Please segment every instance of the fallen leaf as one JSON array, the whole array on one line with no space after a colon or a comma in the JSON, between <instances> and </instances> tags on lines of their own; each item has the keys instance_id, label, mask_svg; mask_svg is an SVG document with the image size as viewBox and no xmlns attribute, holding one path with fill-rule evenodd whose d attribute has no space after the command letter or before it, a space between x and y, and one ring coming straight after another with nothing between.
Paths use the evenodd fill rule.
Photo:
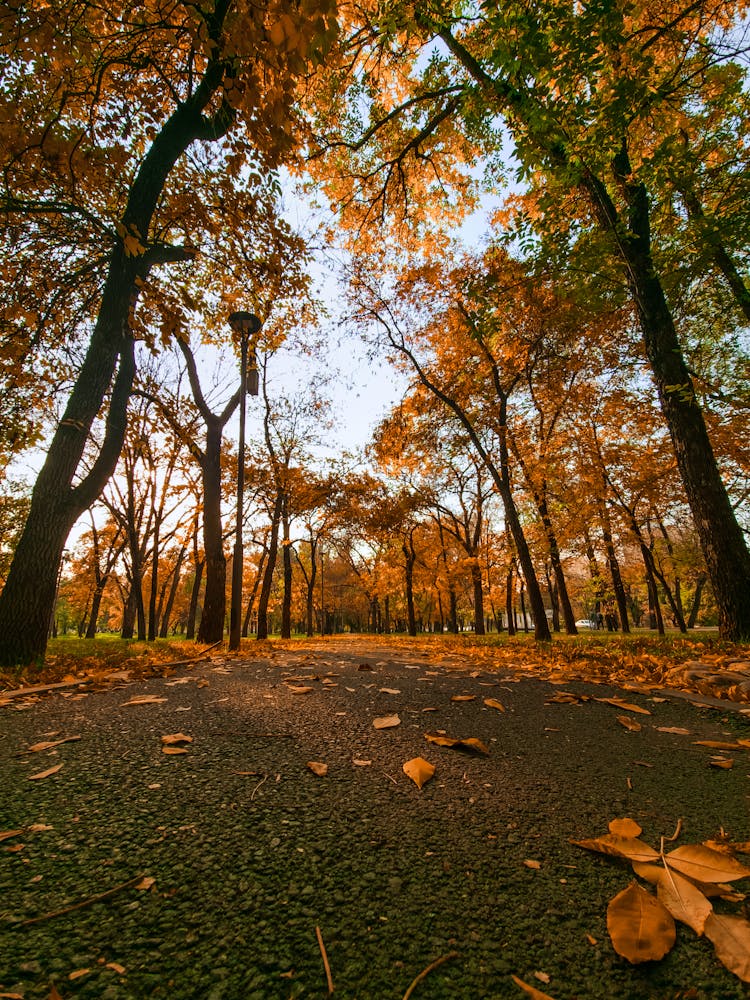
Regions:
<instances>
[{"instance_id":1,"label":"fallen leaf","mask_svg":"<svg viewBox=\"0 0 750 1000\"><path fill-rule=\"evenodd\" d=\"M603 698L595 698L592 700L602 703L608 704L626 711L636 712L640 714L649 715L653 714L649 710L637 705L628 702L623 699L617 697Z\"/></svg>"},{"instance_id":2,"label":"fallen leaf","mask_svg":"<svg viewBox=\"0 0 750 1000\"><path fill-rule=\"evenodd\" d=\"M598 941L595 937L588 933L585 935L587 940L592 946L596 946L598 945Z\"/></svg>"},{"instance_id":3,"label":"fallen leaf","mask_svg":"<svg viewBox=\"0 0 750 1000\"><path fill-rule=\"evenodd\" d=\"M656 730L660 732L679 735L691 735L690 731L684 728L680 727L656 727Z\"/></svg>"},{"instance_id":4,"label":"fallen leaf","mask_svg":"<svg viewBox=\"0 0 750 1000\"><path fill-rule=\"evenodd\" d=\"M83 976L89 974L91 970L88 968L83 968L71 972L68 976L68 981L74 981Z\"/></svg>"},{"instance_id":5,"label":"fallen leaf","mask_svg":"<svg viewBox=\"0 0 750 1000\"><path fill-rule=\"evenodd\" d=\"M494 708L503 713L506 711L502 703L496 699L490 698L484 699L484 704L490 708Z\"/></svg>"},{"instance_id":6,"label":"fallen leaf","mask_svg":"<svg viewBox=\"0 0 750 1000\"><path fill-rule=\"evenodd\" d=\"M76 735L57 740L40 742L28 747L24 752L29 753L44 751L69 742L78 741L81 739L80 735Z\"/></svg>"},{"instance_id":7,"label":"fallen leaf","mask_svg":"<svg viewBox=\"0 0 750 1000\"><path fill-rule=\"evenodd\" d=\"M166 745L162 747L162 753L169 755L179 755L188 753L188 748L181 746L174 746Z\"/></svg>"},{"instance_id":8,"label":"fallen leaf","mask_svg":"<svg viewBox=\"0 0 750 1000\"><path fill-rule=\"evenodd\" d=\"M530 869L535 870L541 870L541 864L539 861L531 859L527 859L523 861L523 865Z\"/></svg>"},{"instance_id":9,"label":"fallen leaf","mask_svg":"<svg viewBox=\"0 0 750 1000\"><path fill-rule=\"evenodd\" d=\"M396 715L391 715L387 716L373 718L373 727L376 729L382 729L395 727L401 724L400 716Z\"/></svg>"},{"instance_id":10,"label":"fallen leaf","mask_svg":"<svg viewBox=\"0 0 750 1000\"><path fill-rule=\"evenodd\" d=\"M427 733L424 738L433 744L485 755L489 755L489 748L480 740L472 737L461 739L452 738L438 733L433 734Z\"/></svg>"},{"instance_id":11,"label":"fallen leaf","mask_svg":"<svg viewBox=\"0 0 750 1000\"><path fill-rule=\"evenodd\" d=\"M534 976L540 981L546 984L550 984L550 977L547 973L540 971L535 971Z\"/></svg>"},{"instance_id":12,"label":"fallen leaf","mask_svg":"<svg viewBox=\"0 0 750 1000\"><path fill-rule=\"evenodd\" d=\"M706 921L713 911L712 905L703 893L688 880L677 873L661 867L657 885L657 897L669 911L673 918L691 927L699 936L703 934Z\"/></svg>"},{"instance_id":13,"label":"fallen leaf","mask_svg":"<svg viewBox=\"0 0 750 1000\"><path fill-rule=\"evenodd\" d=\"M145 876L135 885L135 889L140 890L148 890L155 884L156 880L154 877L149 876Z\"/></svg>"},{"instance_id":14,"label":"fallen leaf","mask_svg":"<svg viewBox=\"0 0 750 1000\"><path fill-rule=\"evenodd\" d=\"M0 1000L25 1000L22 994L6 992L0 992ZM2 705L1 701L0 705Z\"/></svg>"},{"instance_id":15,"label":"fallen leaf","mask_svg":"<svg viewBox=\"0 0 750 1000\"><path fill-rule=\"evenodd\" d=\"M60 771L64 767L63 763L59 764L41 772L29 776L27 780L38 780L43 779L51 775Z\"/></svg>"},{"instance_id":16,"label":"fallen leaf","mask_svg":"<svg viewBox=\"0 0 750 1000\"><path fill-rule=\"evenodd\" d=\"M193 737L187 735L180 732L172 734L162 735L161 741L165 746L178 745L188 743L188 744L193 742Z\"/></svg>"},{"instance_id":17,"label":"fallen leaf","mask_svg":"<svg viewBox=\"0 0 750 1000\"><path fill-rule=\"evenodd\" d=\"M384 687L379 689L379 692L393 695L397 695L402 692L398 689Z\"/></svg>"},{"instance_id":18,"label":"fallen leaf","mask_svg":"<svg viewBox=\"0 0 750 1000\"><path fill-rule=\"evenodd\" d=\"M312 761L308 761L306 767L318 776L326 776L328 773L328 765L322 762Z\"/></svg>"},{"instance_id":19,"label":"fallen leaf","mask_svg":"<svg viewBox=\"0 0 750 1000\"><path fill-rule=\"evenodd\" d=\"M124 975L126 971L125 967L113 961L105 964L105 968L110 969L121 975Z\"/></svg>"},{"instance_id":20,"label":"fallen leaf","mask_svg":"<svg viewBox=\"0 0 750 1000\"><path fill-rule=\"evenodd\" d=\"M746 748L741 743L716 740L701 740L697 741L693 741L693 745L697 745L715 749L726 750L737 750Z\"/></svg>"},{"instance_id":21,"label":"fallen leaf","mask_svg":"<svg viewBox=\"0 0 750 1000\"><path fill-rule=\"evenodd\" d=\"M628 716L619 715L615 717L621 725L629 731L638 732L642 730L641 724Z\"/></svg>"},{"instance_id":22,"label":"fallen leaf","mask_svg":"<svg viewBox=\"0 0 750 1000\"><path fill-rule=\"evenodd\" d=\"M745 917L728 916L712 913L706 921L704 930L706 936L714 945L716 955L725 967L744 982L750 982L750 924Z\"/></svg>"},{"instance_id":23,"label":"fallen leaf","mask_svg":"<svg viewBox=\"0 0 750 1000\"><path fill-rule=\"evenodd\" d=\"M659 853L652 848L646 843L636 838L608 834L597 838L579 841L571 840L571 843L577 846L609 855L626 859L632 862L650 862L657 861L660 857Z\"/></svg>"},{"instance_id":24,"label":"fallen leaf","mask_svg":"<svg viewBox=\"0 0 750 1000\"><path fill-rule=\"evenodd\" d=\"M163 703L167 701L167 698L154 695L144 695L142 696L136 696L132 698L126 703L122 703L122 707L150 704Z\"/></svg>"},{"instance_id":25,"label":"fallen leaf","mask_svg":"<svg viewBox=\"0 0 750 1000\"><path fill-rule=\"evenodd\" d=\"M463 702L472 701L476 699L476 695L453 695L450 700L453 702Z\"/></svg>"},{"instance_id":26,"label":"fallen leaf","mask_svg":"<svg viewBox=\"0 0 750 1000\"><path fill-rule=\"evenodd\" d=\"M534 1000L554 1000L549 995L526 983L518 977L512 974L511 977L518 987Z\"/></svg>"},{"instance_id":27,"label":"fallen leaf","mask_svg":"<svg viewBox=\"0 0 750 1000\"><path fill-rule=\"evenodd\" d=\"M296 695L301 695L306 694L311 692L315 689L310 686L299 686L287 685L287 689L291 694Z\"/></svg>"},{"instance_id":28,"label":"fallen leaf","mask_svg":"<svg viewBox=\"0 0 750 1000\"><path fill-rule=\"evenodd\" d=\"M709 766L719 769L729 770L733 768L734 764L734 760L730 758L718 757L710 760L709 762Z\"/></svg>"},{"instance_id":29,"label":"fallen leaf","mask_svg":"<svg viewBox=\"0 0 750 1000\"><path fill-rule=\"evenodd\" d=\"M25 831L25 827L20 829L12 830L0 832L0 841L16 837L22 835Z\"/></svg>"},{"instance_id":30,"label":"fallen leaf","mask_svg":"<svg viewBox=\"0 0 750 1000\"><path fill-rule=\"evenodd\" d=\"M615 951L633 964L658 960L665 956L675 943L676 933L674 921L670 913L662 903L643 888L634 880L628 887L619 893L610 901L607 911L607 927Z\"/></svg>"},{"instance_id":31,"label":"fallen leaf","mask_svg":"<svg viewBox=\"0 0 750 1000\"><path fill-rule=\"evenodd\" d=\"M609 832L616 836L631 838L638 838L643 831L639 824L635 821L629 818L613 819L608 825Z\"/></svg>"},{"instance_id":32,"label":"fallen leaf","mask_svg":"<svg viewBox=\"0 0 750 1000\"><path fill-rule=\"evenodd\" d=\"M750 870L732 857L702 845L683 845L666 855L666 862L674 869L694 880L708 883L727 882L750 876Z\"/></svg>"},{"instance_id":33,"label":"fallen leaf","mask_svg":"<svg viewBox=\"0 0 750 1000\"><path fill-rule=\"evenodd\" d=\"M421 789L425 783L431 779L435 772L435 768L431 763L420 757L416 757L404 763L402 769L405 774Z\"/></svg>"},{"instance_id":34,"label":"fallen leaf","mask_svg":"<svg viewBox=\"0 0 750 1000\"><path fill-rule=\"evenodd\" d=\"M353 765L362 767L372 765L372 760L353 759Z\"/></svg>"}]
</instances>

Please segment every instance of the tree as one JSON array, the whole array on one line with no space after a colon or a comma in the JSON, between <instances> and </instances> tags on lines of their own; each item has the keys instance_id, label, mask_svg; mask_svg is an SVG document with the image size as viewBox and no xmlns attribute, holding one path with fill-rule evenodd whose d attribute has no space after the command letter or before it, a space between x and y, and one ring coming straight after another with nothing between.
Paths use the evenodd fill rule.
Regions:
<instances>
[{"instance_id":1,"label":"tree","mask_svg":"<svg viewBox=\"0 0 750 1000\"><path fill-rule=\"evenodd\" d=\"M6 225L4 237L19 247L13 278L16 288L23 285L23 253L32 245L42 256L45 281L28 281L40 290L37 327L53 342L62 304L55 297L61 278L75 289L75 314L91 323L85 355L34 488L29 514L0 601L0 665L32 664L43 656L61 552L73 523L98 495L115 468L125 430L127 404L135 371L135 337L140 334L136 309L140 297L147 303L152 270L162 264L190 260L194 246L207 246L221 216L221 191L235 182L246 163L255 167L247 201L249 212L263 203L251 195L261 187L261 174L290 154L296 83L322 56L336 34L335 10L324 1L310 11L282 0L262 8L240 0L219 0L206 8L179 0L166 6L156 0L130 0L115 11L84 0L57 0L43 7L22 5L5 12L2 36L4 75L0 98L14 113L4 115L4 167L0 201ZM91 426L99 415L108 398L102 447L88 474L76 481ZM14 303L6 322L30 345L28 294ZM221 151L208 177L201 177L208 163L196 144L213 144ZM58 237L51 249L46 241L49 231Z\"/></svg>"}]
</instances>

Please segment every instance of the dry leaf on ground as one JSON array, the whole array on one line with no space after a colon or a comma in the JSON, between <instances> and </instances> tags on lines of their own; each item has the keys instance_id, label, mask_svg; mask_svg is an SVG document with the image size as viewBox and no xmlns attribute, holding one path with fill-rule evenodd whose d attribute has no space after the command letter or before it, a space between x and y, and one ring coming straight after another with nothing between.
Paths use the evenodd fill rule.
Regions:
<instances>
[{"instance_id":1,"label":"dry leaf on ground","mask_svg":"<svg viewBox=\"0 0 750 1000\"><path fill-rule=\"evenodd\" d=\"M401 693L399 689L384 687L379 689L379 692L393 695L397 695Z\"/></svg>"},{"instance_id":2,"label":"dry leaf on ground","mask_svg":"<svg viewBox=\"0 0 750 1000\"><path fill-rule=\"evenodd\" d=\"M724 750L733 750L748 749L744 745L738 742L732 742L717 740L701 740L697 741L693 741L693 745L704 746L710 748Z\"/></svg>"},{"instance_id":3,"label":"dry leaf on ground","mask_svg":"<svg viewBox=\"0 0 750 1000\"><path fill-rule=\"evenodd\" d=\"M610 834L596 838L578 841L571 839L571 843L582 848L629 860L633 862L650 862L659 861L660 854L645 842L633 837L628 837Z\"/></svg>"},{"instance_id":4,"label":"dry leaf on ground","mask_svg":"<svg viewBox=\"0 0 750 1000\"><path fill-rule=\"evenodd\" d=\"M308 761L306 767L318 776L326 776L328 773L328 765L322 762L314 761Z\"/></svg>"},{"instance_id":5,"label":"dry leaf on ground","mask_svg":"<svg viewBox=\"0 0 750 1000\"><path fill-rule=\"evenodd\" d=\"M0 832L0 841L16 837L21 835L25 832L25 828L21 828L19 829Z\"/></svg>"},{"instance_id":6,"label":"dry leaf on ground","mask_svg":"<svg viewBox=\"0 0 750 1000\"><path fill-rule=\"evenodd\" d=\"M666 862L673 868L692 879L706 883L729 882L741 878L750 877L750 870L734 858L726 854L701 845L684 845L666 854Z\"/></svg>"},{"instance_id":7,"label":"dry leaf on ground","mask_svg":"<svg viewBox=\"0 0 750 1000\"><path fill-rule=\"evenodd\" d=\"M420 757L416 757L404 763L402 769L405 774L421 789L425 783L431 779L435 772L435 768L431 763Z\"/></svg>"},{"instance_id":8,"label":"dry leaf on ground","mask_svg":"<svg viewBox=\"0 0 750 1000\"><path fill-rule=\"evenodd\" d=\"M515 975L510 976L518 987L534 1000L554 1000L549 995L528 984Z\"/></svg>"},{"instance_id":9,"label":"dry leaf on ground","mask_svg":"<svg viewBox=\"0 0 750 1000\"><path fill-rule=\"evenodd\" d=\"M122 707L151 704L163 703L167 701L167 697L162 697L155 695L144 695L131 698L128 702L122 703Z\"/></svg>"},{"instance_id":10,"label":"dry leaf on ground","mask_svg":"<svg viewBox=\"0 0 750 1000\"><path fill-rule=\"evenodd\" d=\"M352 763L356 766L362 767L372 765L372 760L357 759L353 759Z\"/></svg>"},{"instance_id":11,"label":"dry leaf on ground","mask_svg":"<svg viewBox=\"0 0 750 1000\"><path fill-rule=\"evenodd\" d=\"M141 891L150 889L154 885L157 880L153 877L149 876L145 876L133 887L136 889Z\"/></svg>"},{"instance_id":12,"label":"dry leaf on ground","mask_svg":"<svg viewBox=\"0 0 750 1000\"><path fill-rule=\"evenodd\" d=\"M439 733L425 733L425 739L433 744L466 751L472 753L478 753L484 755L489 755L489 748L480 739L471 737L459 739L450 737Z\"/></svg>"},{"instance_id":13,"label":"dry leaf on ground","mask_svg":"<svg viewBox=\"0 0 750 1000\"><path fill-rule=\"evenodd\" d=\"M28 780L40 780L58 772L64 767L63 762L44 771L28 776Z\"/></svg>"},{"instance_id":14,"label":"dry leaf on ground","mask_svg":"<svg viewBox=\"0 0 750 1000\"><path fill-rule=\"evenodd\" d=\"M400 718L397 714L381 717L377 717L373 719L373 727L376 729L382 729L395 727L401 724Z\"/></svg>"},{"instance_id":15,"label":"dry leaf on ground","mask_svg":"<svg viewBox=\"0 0 750 1000\"><path fill-rule=\"evenodd\" d=\"M681 735L691 735L690 731L684 728L680 727L670 727L655 727L657 731L670 734Z\"/></svg>"},{"instance_id":16,"label":"dry leaf on ground","mask_svg":"<svg viewBox=\"0 0 750 1000\"><path fill-rule=\"evenodd\" d=\"M75 735L57 740L40 742L27 747L24 753L32 753L47 750L69 742L80 741L80 735Z\"/></svg>"},{"instance_id":17,"label":"dry leaf on ground","mask_svg":"<svg viewBox=\"0 0 750 1000\"><path fill-rule=\"evenodd\" d=\"M463 702L472 701L476 699L476 695L460 695L453 695L450 700L453 702Z\"/></svg>"},{"instance_id":18,"label":"dry leaf on ground","mask_svg":"<svg viewBox=\"0 0 750 1000\"><path fill-rule=\"evenodd\" d=\"M639 824L630 818L619 818L611 821L608 825L609 832L616 836L632 838L638 838L643 831Z\"/></svg>"},{"instance_id":19,"label":"dry leaf on ground","mask_svg":"<svg viewBox=\"0 0 750 1000\"><path fill-rule=\"evenodd\" d=\"M615 717L621 725L629 731L638 732L642 730L641 724L628 716L619 715Z\"/></svg>"},{"instance_id":20,"label":"dry leaf on ground","mask_svg":"<svg viewBox=\"0 0 750 1000\"><path fill-rule=\"evenodd\" d=\"M523 865L532 870L541 870L541 863L537 860L531 859L527 859L523 861Z\"/></svg>"},{"instance_id":21,"label":"dry leaf on ground","mask_svg":"<svg viewBox=\"0 0 750 1000\"><path fill-rule=\"evenodd\" d=\"M501 702L496 699L492 698L484 698L484 704L489 707L497 709L499 711L504 713L506 710L504 706Z\"/></svg>"},{"instance_id":22,"label":"dry leaf on ground","mask_svg":"<svg viewBox=\"0 0 750 1000\"><path fill-rule=\"evenodd\" d=\"M301 695L310 693L315 689L310 686L299 686L287 685L287 690L292 694L297 695Z\"/></svg>"},{"instance_id":23,"label":"dry leaf on ground","mask_svg":"<svg viewBox=\"0 0 750 1000\"><path fill-rule=\"evenodd\" d=\"M703 934L706 922L713 910L712 905L703 893L688 880L677 873L661 867L657 883L657 897L669 911L673 918L691 927L699 936Z\"/></svg>"},{"instance_id":24,"label":"dry leaf on ground","mask_svg":"<svg viewBox=\"0 0 750 1000\"><path fill-rule=\"evenodd\" d=\"M607 911L607 926L615 951L633 964L662 959L675 944L676 934L674 921L670 913L661 902L634 881L610 901Z\"/></svg>"},{"instance_id":25,"label":"dry leaf on ground","mask_svg":"<svg viewBox=\"0 0 750 1000\"><path fill-rule=\"evenodd\" d=\"M172 734L162 735L161 740L162 744L167 745L173 745L188 744L193 742L193 737L180 732Z\"/></svg>"},{"instance_id":26,"label":"dry leaf on ground","mask_svg":"<svg viewBox=\"0 0 750 1000\"><path fill-rule=\"evenodd\" d=\"M627 702L623 699L617 697L601 698L594 697L593 700L602 703L608 704L620 709L646 715L652 714L649 710L635 704Z\"/></svg>"},{"instance_id":27,"label":"dry leaf on ground","mask_svg":"<svg viewBox=\"0 0 750 1000\"><path fill-rule=\"evenodd\" d=\"M705 922L705 935L713 944L717 956L724 966L744 982L750 982L750 924L744 917L722 916L712 913Z\"/></svg>"}]
</instances>

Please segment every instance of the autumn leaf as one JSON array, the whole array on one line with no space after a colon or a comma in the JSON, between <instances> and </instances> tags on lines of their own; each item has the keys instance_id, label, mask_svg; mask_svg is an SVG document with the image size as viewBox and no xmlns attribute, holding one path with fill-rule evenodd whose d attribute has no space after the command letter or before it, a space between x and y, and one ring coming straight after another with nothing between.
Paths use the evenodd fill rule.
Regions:
<instances>
[{"instance_id":1,"label":"autumn leaf","mask_svg":"<svg viewBox=\"0 0 750 1000\"><path fill-rule=\"evenodd\" d=\"M696 881L709 883L728 882L750 876L750 870L733 857L701 845L682 845L666 855L666 860L670 867Z\"/></svg>"},{"instance_id":2,"label":"autumn leaf","mask_svg":"<svg viewBox=\"0 0 750 1000\"><path fill-rule=\"evenodd\" d=\"M453 702L465 702L472 701L476 699L476 695L460 695L453 695L450 700Z\"/></svg>"},{"instance_id":3,"label":"autumn leaf","mask_svg":"<svg viewBox=\"0 0 750 1000\"><path fill-rule=\"evenodd\" d=\"M328 773L328 765L322 762L312 761L308 761L306 767L317 776L326 776Z\"/></svg>"},{"instance_id":4,"label":"autumn leaf","mask_svg":"<svg viewBox=\"0 0 750 1000\"><path fill-rule=\"evenodd\" d=\"M310 693L315 689L310 686L301 686L287 685L287 689L291 694L296 695L302 695Z\"/></svg>"},{"instance_id":5,"label":"autumn leaf","mask_svg":"<svg viewBox=\"0 0 750 1000\"><path fill-rule=\"evenodd\" d=\"M712 905L703 893L691 882L669 869L661 868L657 883L657 897L669 911L673 918L691 927L699 936L703 934L706 921L713 910Z\"/></svg>"},{"instance_id":6,"label":"autumn leaf","mask_svg":"<svg viewBox=\"0 0 750 1000\"><path fill-rule=\"evenodd\" d=\"M124 975L126 971L125 967L118 963L113 961L105 963L105 967L115 972L120 975Z\"/></svg>"},{"instance_id":7,"label":"autumn leaf","mask_svg":"<svg viewBox=\"0 0 750 1000\"><path fill-rule=\"evenodd\" d=\"M750 924L746 918L711 913L705 924L705 935L713 944L717 956L724 966L744 982L750 983Z\"/></svg>"},{"instance_id":8,"label":"autumn leaf","mask_svg":"<svg viewBox=\"0 0 750 1000\"><path fill-rule=\"evenodd\" d=\"M533 986L528 984L513 974L510 975L516 985L524 992L534 1000L554 1000L550 996Z\"/></svg>"},{"instance_id":9,"label":"autumn leaf","mask_svg":"<svg viewBox=\"0 0 750 1000\"><path fill-rule=\"evenodd\" d=\"M397 695L402 692L398 689L384 687L379 689L379 692L393 695Z\"/></svg>"},{"instance_id":10,"label":"autumn leaf","mask_svg":"<svg viewBox=\"0 0 750 1000\"><path fill-rule=\"evenodd\" d=\"M629 731L638 732L642 730L641 724L627 716L619 715L615 717L621 725Z\"/></svg>"},{"instance_id":11,"label":"autumn leaf","mask_svg":"<svg viewBox=\"0 0 750 1000\"><path fill-rule=\"evenodd\" d=\"M693 745L702 746L715 749L726 750L732 750L747 749L741 743L716 740L701 740L697 741L693 741Z\"/></svg>"},{"instance_id":12,"label":"autumn leaf","mask_svg":"<svg viewBox=\"0 0 750 1000\"><path fill-rule=\"evenodd\" d=\"M381 717L377 717L373 719L373 727L376 729L383 729L395 727L401 725L401 720L397 714Z\"/></svg>"},{"instance_id":13,"label":"autumn leaf","mask_svg":"<svg viewBox=\"0 0 750 1000\"><path fill-rule=\"evenodd\" d=\"M484 699L484 704L490 708L494 708L503 713L506 711L505 708L501 702L495 699L491 698Z\"/></svg>"},{"instance_id":14,"label":"autumn leaf","mask_svg":"<svg viewBox=\"0 0 750 1000\"><path fill-rule=\"evenodd\" d=\"M187 748L183 746L176 746L166 745L162 747L162 753L169 755L180 755L187 754L188 752Z\"/></svg>"},{"instance_id":15,"label":"autumn leaf","mask_svg":"<svg viewBox=\"0 0 750 1000\"><path fill-rule=\"evenodd\" d=\"M0 832L0 841L16 837L22 835L25 831L24 827L20 829L12 830Z\"/></svg>"},{"instance_id":16,"label":"autumn leaf","mask_svg":"<svg viewBox=\"0 0 750 1000\"><path fill-rule=\"evenodd\" d=\"M192 737L180 732L172 734L162 735L161 740L162 744L167 745L178 745L187 743L188 744L193 742L193 737Z\"/></svg>"},{"instance_id":17,"label":"autumn leaf","mask_svg":"<svg viewBox=\"0 0 750 1000\"><path fill-rule=\"evenodd\" d=\"M541 864L538 860L530 859L526 859L522 862L524 866L532 870L541 870Z\"/></svg>"},{"instance_id":18,"label":"autumn leaf","mask_svg":"<svg viewBox=\"0 0 750 1000\"><path fill-rule=\"evenodd\" d=\"M625 859L634 862L651 862L659 860L660 854L645 842L633 837L628 837L610 834L596 838L578 841L571 839L571 844L590 850Z\"/></svg>"},{"instance_id":19,"label":"autumn leaf","mask_svg":"<svg viewBox=\"0 0 750 1000\"><path fill-rule=\"evenodd\" d=\"M352 763L356 766L363 767L368 766L372 764L372 760L357 759L353 759Z\"/></svg>"},{"instance_id":20,"label":"autumn leaf","mask_svg":"<svg viewBox=\"0 0 750 1000\"><path fill-rule=\"evenodd\" d=\"M643 888L634 880L630 885L611 900L607 910L607 927L615 951L633 964L662 959L674 945L676 937L675 925L672 916L662 903Z\"/></svg>"},{"instance_id":21,"label":"autumn leaf","mask_svg":"<svg viewBox=\"0 0 750 1000\"><path fill-rule=\"evenodd\" d=\"M90 973L91 970L88 968L82 968L69 973L68 978L69 981L74 981Z\"/></svg>"},{"instance_id":22,"label":"autumn leaf","mask_svg":"<svg viewBox=\"0 0 750 1000\"><path fill-rule=\"evenodd\" d=\"M709 766L719 769L728 770L733 768L734 764L734 760L730 758L718 757L719 758L714 758L709 761Z\"/></svg>"},{"instance_id":23,"label":"autumn leaf","mask_svg":"<svg viewBox=\"0 0 750 1000\"><path fill-rule=\"evenodd\" d=\"M136 696L132 698L126 703L122 703L122 707L151 704L163 703L167 701L167 698L154 695L143 695L141 696Z\"/></svg>"},{"instance_id":24,"label":"autumn leaf","mask_svg":"<svg viewBox=\"0 0 750 1000\"><path fill-rule=\"evenodd\" d=\"M137 890L145 891L151 888L155 885L156 879L150 876L145 876L133 887Z\"/></svg>"},{"instance_id":25,"label":"autumn leaf","mask_svg":"<svg viewBox=\"0 0 750 1000\"><path fill-rule=\"evenodd\" d=\"M64 767L63 763L59 764L41 772L29 776L27 780L40 780L58 772Z\"/></svg>"},{"instance_id":26,"label":"autumn leaf","mask_svg":"<svg viewBox=\"0 0 750 1000\"><path fill-rule=\"evenodd\" d=\"M402 769L405 774L421 789L425 783L431 779L435 772L435 768L431 763L420 757L416 757L403 764Z\"/></svg>"},{"instance_id":27,"label":"autumn leaf","mask_svg":"<svg viewBox=\"0 0 750 1000\"><path fill-rule=\"evenodd\" d=\"M657 731L665 733L680 735L690 735L690 731L684 728L680 727L655 727Z\"/></svg>"},{"instance_id":28,"label":"autumn leaf","mask_svg":"<svg viewBox=\"0 0 750 1000\"><path fill-rule=\"evenodd\" d=\"M426 733L425 739L434 744L447 747L485 755L489 755L489 749L482 741L477 738L473 738L455 739L439 733L430 734Z\"/></svg>"},{"instance_id":29,"label":"autumn leaf","mask_svg":"<svg viewBox=\"0 0 750 1000\"><path fill-rule=\"evenodd\" d=\"M629 711L641 714L648 715L652 714L649 710L637 705L628 702L623 699L617 697L603 698L595 698L592 700L602 703L608 704L626 711Z\"/></svg>"},{"instance_id":30,"label":"autumn leaf","mask_svg":"<svg viewBox=\"0 0 750 1000\"><path fill-rule=\"evenodd\" d=\"M630 838L638 838L643 830L637 822L629 818L613 819L608 825L609 832L616 836Z\"/></svg>"},{"instance_id":31,"label":"autumn leaf","mask_svg":"<svg viewBox=\"0 0 750 1000\"><path fill-rule=\"evenodd\" d=\"M69 742L78 741L81 739L80 735L75 735L57 740L40 742L28 747L24 752L29 753L38 752L50 749Z\"/></svg>"}]
</instances>

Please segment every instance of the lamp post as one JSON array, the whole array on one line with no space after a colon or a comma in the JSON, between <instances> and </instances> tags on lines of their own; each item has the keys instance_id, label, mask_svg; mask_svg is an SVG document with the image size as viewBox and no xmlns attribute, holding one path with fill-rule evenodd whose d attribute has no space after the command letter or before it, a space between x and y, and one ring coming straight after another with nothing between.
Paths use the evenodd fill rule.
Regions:
<instances>
[{"instance_id":1,"label":"lamp post","mask_svg":"<svg viewBox=\"0 0 750 1000\"><path fill-rule=\"evenodd\" d=\"M253 313L241 311L232 313L229 317L230 327L239 340L240 348L240 392L239 431L236 491L237 504L235 538L232 572L229 643L229 650L240 649L242 606L243 558L242 530L243 526L244 486L245 420L246 396L249 389L251 395L258 395L258 373L255 355L255 351L249 352L250 339L255 334L260 330L261 322ZM251 353L250 379L248 384L248 353Z\"/></svg>"}]
</instances>

